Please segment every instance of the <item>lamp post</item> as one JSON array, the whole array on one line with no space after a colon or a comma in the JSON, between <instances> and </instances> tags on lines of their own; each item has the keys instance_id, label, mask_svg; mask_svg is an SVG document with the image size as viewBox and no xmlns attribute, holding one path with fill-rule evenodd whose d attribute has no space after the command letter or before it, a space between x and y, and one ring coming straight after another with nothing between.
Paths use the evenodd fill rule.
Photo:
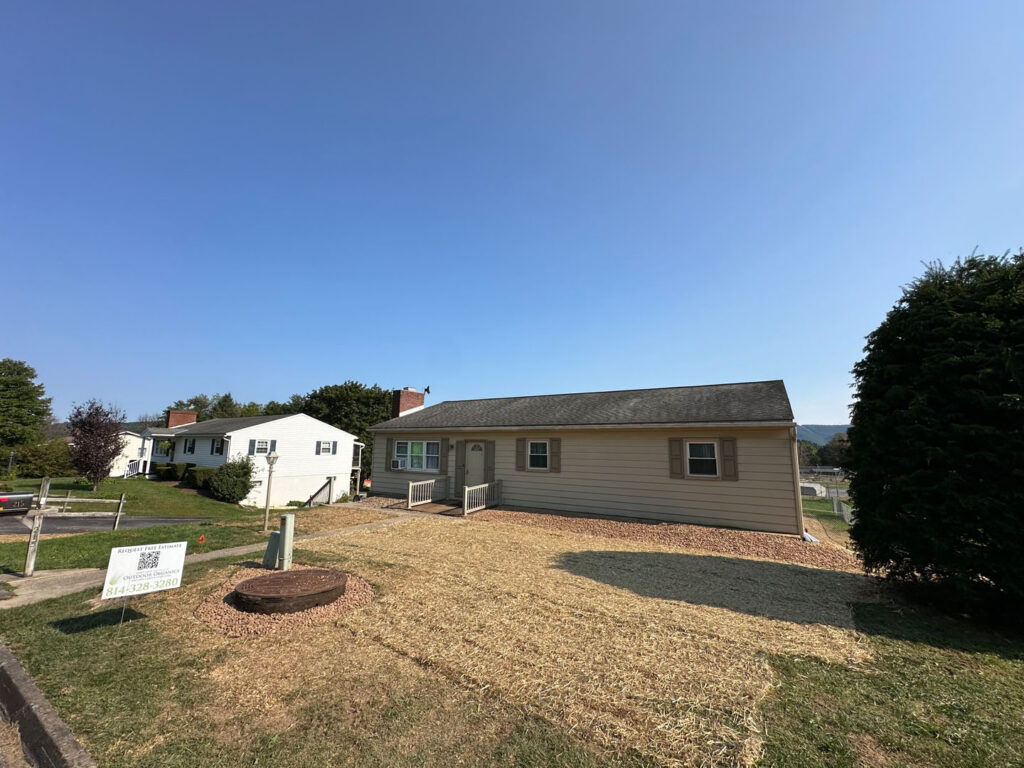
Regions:
<instances>
[{"instance_id":1,"label":"lamp post","mask_svg":"<svg viewBox=\"0 0 1024 768\"><path fill-rule=\"evenodd\" d=\"M272 478L274 466L279 457L275 451L271 451L266 455L266 459L268 467L268 475L265 506L264 527L264 532L269 532L269 514Z\"/></svg>"}]
</instances>

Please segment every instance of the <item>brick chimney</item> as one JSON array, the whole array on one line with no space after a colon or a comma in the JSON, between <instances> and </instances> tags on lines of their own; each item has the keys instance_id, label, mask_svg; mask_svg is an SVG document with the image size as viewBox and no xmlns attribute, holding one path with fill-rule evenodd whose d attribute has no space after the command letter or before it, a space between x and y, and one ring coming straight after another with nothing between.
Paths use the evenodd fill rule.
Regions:
<instances>
[{"instance_id":1,"label":"brick chimney","mask_svg":"<svg viewBox=\"0 0 1024 768\"><path fill-rule=\"evenodd\" d=\"M418 409L424 406L425 398L425 394L417 391L414 387L406 387L402 389L393 391L392 418L401 416L409 412L414 409Z\"/></svg>"},{"instance_id":2,"label":"brick chimney","mask_svg":"<svg viewBox=\"0 0 1024 768\"><path fill-rule=\"evenodd\" d=\"M196 423L197 419L197 412L189 410L180 410L168 409L167 428L171 428L183 425Z\"/></svg>"}]
</instances>

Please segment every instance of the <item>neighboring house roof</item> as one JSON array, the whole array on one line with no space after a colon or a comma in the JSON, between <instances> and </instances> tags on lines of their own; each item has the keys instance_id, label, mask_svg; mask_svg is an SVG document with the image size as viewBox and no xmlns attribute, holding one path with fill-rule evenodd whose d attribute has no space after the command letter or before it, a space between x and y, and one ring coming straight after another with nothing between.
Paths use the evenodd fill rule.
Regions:
<instances>
[{"instance_id":1,"label":"neighboring house roof","mask_svg":"<svg viewBox=\"0 0 1024 768\"><path fill-rule=\"evenodd\" d=\"M370 428L375 431L396 431L462 428L507 428L553 426L613 426L781 422L792 423L793 414L783 380L712 385L454 401L446 401L413 413L388 420Z\"/></svg>"},{"instance_id":2,"label":"neighboring house roof","mask_svg":"<svg viewBox=\"0 0 1024 768\"><path fill-rule=\"evenodd\" d=\"M66 438L70 438L70 425L66 422L54 423L47 426L46 431L47 439ZM149 422L141 421L126 422L121 425L121 432L126 432L137 435L142 435L149 426Z\"/></svg>"},{"instance_id":3,"label":"neighboring house roof","mask_svg":"<svg viewBox=\"0 0 1024 768\"><path fill-rule=\"evenodd\" d=\"M157 437L175 437L185 435L220 436L251 427L296 415L294 414L275 415L214 419L179 426L174 428L154 427L149 429L150 436Z\"/></svg>"}]
</instances>

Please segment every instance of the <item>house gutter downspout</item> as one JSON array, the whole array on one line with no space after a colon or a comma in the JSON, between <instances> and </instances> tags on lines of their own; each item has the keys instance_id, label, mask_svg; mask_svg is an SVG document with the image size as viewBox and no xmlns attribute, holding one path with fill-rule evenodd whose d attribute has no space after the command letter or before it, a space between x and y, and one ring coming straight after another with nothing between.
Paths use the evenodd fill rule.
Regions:
<instances>
[{"instance_id":1,"label":"house gutter downspout","mask_svg":"<svg viewBox=\"0 0 1024 768\"><path fill-rule=\"evenodd\" d=\"M797 527L796 534L803 537L805 529L802 508L802 498L800 490L798 444L796 426L789 429L791 442L791 458L793 474L794 500Z\"/></svg>"}]
</instances>

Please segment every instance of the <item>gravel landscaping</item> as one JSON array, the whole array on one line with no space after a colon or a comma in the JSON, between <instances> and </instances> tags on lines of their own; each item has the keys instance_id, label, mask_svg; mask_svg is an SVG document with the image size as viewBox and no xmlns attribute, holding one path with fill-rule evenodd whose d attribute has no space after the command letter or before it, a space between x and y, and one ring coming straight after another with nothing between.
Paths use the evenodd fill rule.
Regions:
<instances>
[{"instance_id":1,"label":"gravel landscaping","mask_svg":"<svg viewBox=\"0 0 1024 768\"><path fill-rule=\"evenodd\" d=\"M375 509L384 509L407 510L407 500L404 498L398 498L379 495L373 495L357 502L352 502L352 504Z\"/></svg>"},{"instance_id":2,"label":"gravel landscaping","mask_svg":"<svg viewBox=\"0 0 1024 768\"><path fill-rule=\"evenodd\" d=\"M714 553L776 561L826 569L859 572L859 563L852 553L827 543L812 544L795 536L654 521L628 521L565 513L526 512L512 508L494 508L473 514L470 520L509 523L607 538L615 538Z\"/></svg>"},{"instance_id":3,"label":"gravel landscaping","mask_svg":"<svg viewBox=\"0 0 1024 768\"><path fill-rule=\"evenodd\" d=\"M230 637L238 637L267 634L284 631L291 632L297 629L334 620L372 601L374 597L373 588L364 580L350 573L344 594L332 603L299 612L269 615L246 612L236 609L229 597L237 584L247 579L265 575L271 571L261 568L244 568L237 571L217 589L207 596L195 611L196 618ZM311 566L293 565L293 570L306 570Z\"/></svg>"}]
</instances>

